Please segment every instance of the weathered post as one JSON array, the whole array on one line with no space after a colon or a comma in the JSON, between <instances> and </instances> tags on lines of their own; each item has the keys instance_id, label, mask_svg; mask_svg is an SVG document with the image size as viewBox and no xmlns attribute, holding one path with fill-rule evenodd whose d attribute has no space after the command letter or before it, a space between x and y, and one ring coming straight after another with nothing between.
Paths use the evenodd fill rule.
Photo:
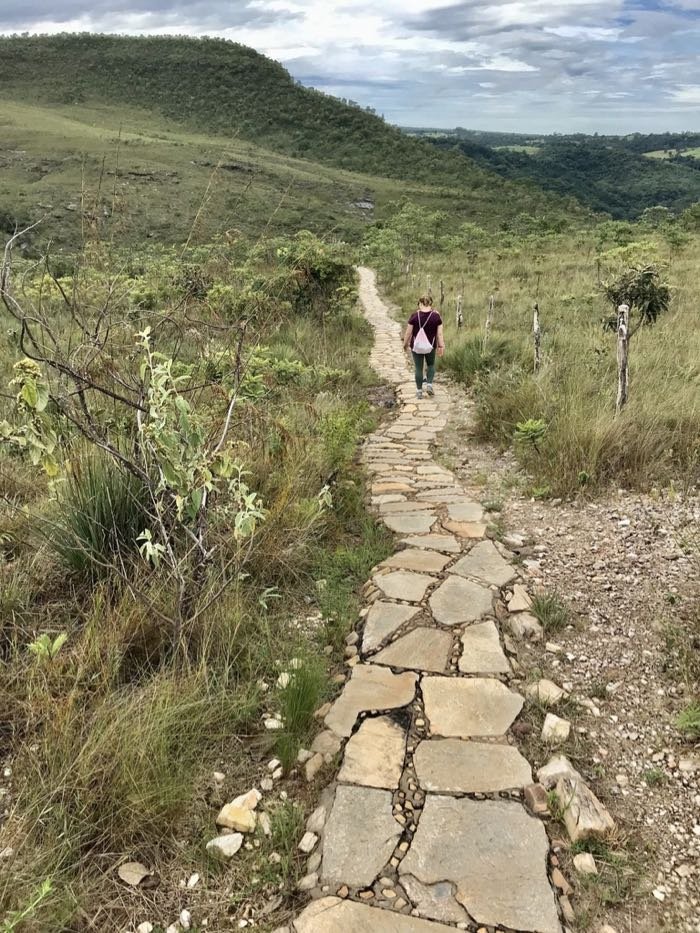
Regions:
<instances>
[{"instance_id":1,"label":"weathered post","mask_svg":"<svg viewBox=\"0 0 700 933\"><path fill-rule=\"evenodd\" d=\"M534 305L533 327L534 347L534 372L537 373L540 371L541 363L541 338L540 315L539 306L537 302Z\"/></svg>"},{"instance_id":2,"label":"weathered post","mask_svg":"<svg viewBox=\"0 0 700 933\"><path fill-rule=\"evenodd\" d=\"M486 322L484 343L486 343L490 336L493 323L495 307L495 296L493 293L489 298L489 305Z\"/></svg>"},{"instance_id":3,"label":"weathered post","mask_svg":"<svg viewBox=\"0 0 700 933\"><path fill-rule=\"evenodd\" d=\"M459 330L463 325L463 313L462 309L463 301L463 297L461 294L457 296L456 303L456 325Z\"/></svg>"},{"instance_id":4,"label":"weathered post","mask_svg":"<svg viewBox=\"0 0 700 933\"><path fill-rule=\"evenodd\" d=\"M443 309L445 298L444 282L441 278L440 283L440 300L439 307L441 314Z\"/></svg>"},{"instance_id":5,"label":"weathered post","mask_svg":"<svg viewBox=\"0 0 700 933\"><path fill-rule=\"evenodd\" d=\"M629 386L629 320L630 306L622 303L618 308L617 332L618 336L617 348L618 368L618 389L616 407L617 415L621 412L628 400Z\"/></svg>"}]
</instances>

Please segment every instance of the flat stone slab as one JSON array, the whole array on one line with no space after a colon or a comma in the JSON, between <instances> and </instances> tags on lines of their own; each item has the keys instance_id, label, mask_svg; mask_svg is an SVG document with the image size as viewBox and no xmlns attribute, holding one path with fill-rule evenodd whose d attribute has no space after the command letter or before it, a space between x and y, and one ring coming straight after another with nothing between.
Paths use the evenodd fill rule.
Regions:
<instances>
[{"instance_id":1,"label":"flat stone slab","mask_svg":"<svg viewBox=\"0 0 700 933\"><path fill-rule=\"evenodd\" d=\"M415 904L418 915L435 920L444 921L450 923L467 923L469 919L465 909L455 900L456 886L450 882L440 882L433 885L425 885L412 876L406 874L401 876L401 883L411 902Z\"/></svg>"},{"instance_id":2,"label":"flat stone slab","mask_svg":"<svg viewBox=\"0 0 700 933\"><path fill-rule=\"evenodd\" d=\"M409 874L428 885L449 881L456 885L456 897L477 924L504 927L534 933L562 933L554 896L545 868L549 845L544 827L540 821L529 816L519 802L460 799L438 796L428 796L418 828L410 849L399 868L400 875Z\"/></svg>"},{"instance_id":3,"label":"flat stone slab","mask_svg":"<svg viewBox=\"0 0 700 933\"><path fill-rule=\"evenodd\" d=\"M429 604L434 617L438 622L447 625L454 625L476 621L492 611L493 601L493 593L487 588L475 582L453 575L447 578L430 597Z\"/></svg>"},{"instance_id":4,"label":"flat stone slab","mask_svg":"<svg viewBox=\"0 0 700 933\"><path fill-rule=\"evenodd\" d=\"M426 713L434 735L462 738L494 736L503 735L510 727L522 709L524 701L520 695L510 690L498 680L487 678L468 679L429 676L422 679L422 687Z\"/></svg>"},{"instance_id":5,"label":"flat stone slab","mask_svg":"<svg viewBox=\"0 0 700 933\"><path fill-rule=\"evenodd\" d=\"M444 672L451 654L453 639L449 633L435 628L419 627L398 639L371 659L375 663L396 667L441 673Z\"/></svg>"},{"instance_id":6,"label":"flat stone slab","mask_svg":"<svg viewBox=\"0 0 700 933\"><path fill-rule=\"evenodd\" d=\"M413 513L392 515L384 515L382 519L389 529L397 533L404 534L419 534L429 532L436 520L436 515L432 512L417 512Z\"/></svg>"},{"instance_id":7,"label":"flat stone slab","mask_svg":"<svg viewBox=\"0 0 700 933\"><path fill-rule=\"evenodd\" d=\"M394 572L376 574L373 578L375 585L384 592L387 597L395 599L401 599L412 602L420 602L424 597L429 586L435 582L434 578L427 575L405 570L392 571Z\"/></svg>"},{"instance_id":8,"label":"flat stone slab","mask_svg":"<svg viewBox=\"0 0 700 933\"><path fill-rule=\"evenodd\" d=\"M403 502L390 503L380 506L380 512L383 516L393 514L413 513L418 512L428 511L432 508L432 504L428 502L402 501Z\"/></svg>"},{"instance_id":9,"label":"flat stone slab","mask_svg":"<svg viewBox=\"0 0 700 933\"><path fill-rule=\"evenodd\" d=\"M488 584L503 587L517 575L513 566L501 556L494 544L488 540L474 546L470 552L450 569L451 572L462 576L475 578Z\"/></svg>"},{"instance_id":10,"label":"flat stone slab","mask_svg":"<svg viewBox=\"0 0 700 933\"><path fill-rule=\"evenodd\" d=\"M459 662L459 670L463 673L481 674L496 673L511 673L511 667L502 649L497 628L493 621L487 621L469 627L461 638L463 649Z\"/></svg>"},{"instance_id":11,"label":"flat stone slab","mask_svg":"<svg viewBox=\"0 0 700 933\"><path fill-rule=\"evenodd\" d=\"M463 490L459 487L455 485L449 485L429 490L424 490L418 493L416 498L420 501L427 501L446 504L457 503L465 501L465 496Z\"/></svg>"},{"instance_id":12,"label":"flat stone slab","mask_svg":"<svg viewBox=\"0 0 700 933\"><path fill-rule=\"evenodd\" d=\"M391 857L403 830L392 815L392 795L390 791L356 786L341 785L337 788L331 812L324 831L323 856L321 867L321 877L324 883L346 884L350 887L364 887L372 884Z\"/></svg>"},{"instance_id":13,"label":"flat stone slab","mask_svg":"<svg viewBox=\"0 0 700 933\"><path fill-rule=\"evenodd\" d=\"M340 782L393 790L398 787L404 763L406 743L406 733L399 725L387 717L365 719L358 732L347 743L342 766L338 776Z\"/></svg>"},{"instance_id":14,"label":"flat stone slab","mask_svg":"<svg viewBox=\"0 0 700 933\"><path fill-rule=\"evenodd\" d=\"M449 504L447 510L450 519L457 522L477 523L482 521L484 515L484 511L481 505L472 501L464 500L466 501Z\"/></svg>"},{"instance_id":15,"label":"flat stone slab","mask_svg":"<svg viewBox=\"0 0 700 933\"><path fill-rule=\"evenodd\" d=\"M313 901L293 923L293 933L359 933L363 931L370 933L454 933L454 928L443 924L365 905L357 902L330 897Z\"/></svg>"},{"instance_id":16,"label":"flat stone slab","mask_svg":"<svg viewBox=\"0 0 700 933\"><path fill-rule=\"evenodd\" d=\"M351 735L360 712L370 710L383 710L403 707L412 701L415 695L417 677L415 673L409 672L394 674L385 667L368 664L359 664L354 667L351 678L325 718L326 726L340 736L347 737Z\"/></svg>"},{"instance_id":17,"label":"flat stone slab","mask_svg":"<svg viewBox=\"0 0 700 933\"><path fill-rule=\"evenodd\" d=\"M420 548L440 551L450 553L459 553L461 550L461 546L458 540L452 535L427 534L412 536L402 539L402 543L414 548Z\"/></svg>"},{"instance_id":18,"label":"flat stone slab","mask_svg":"<svg viewBox=\"0 0 700 933\"><path fill-rule=\"evenodd\" d=\"M452 558L446 555L433 551L414 548L410 548L399 551L383 562L382 567L393 567L420 572L433 573L441 573L450 562Z\"/></svg>"},{"instance_id":19,"label":"flat stone slab","mask_svg":"<svg viewBox=\"0 0 700 933\"><path fill-rule=\"evenodd\" d=\"M414 617L420 611L416 607L383 601L373 603L366 618L363 636L362 647L364 652L372 651L380 645L383 640L395 632L402 625Z\"/></svg>"},{"instance_id":20,"label":"flat stone slab","mask_svg":"<svg viewBox=\"0 0 700 933\"><path fill-rule=\"evenodd\" d=\"M466 741L459 739L431 739L420 743L415 753L414 761L420 786L426 791L441 793L492 793L523 788L532 783L531 766L514 746Z\"/></svg>"},{"instance_id":21,"label":"flat stone slab","mask_svg":"<svg viewBox=\"0 0 700 933\"><path fill-rule=\"evenodd\" d=\"M453 533L459 538L467 540L481 540L485 538L487 529L486 523L478 522L457 521L449 519L443 522L443 527L448 531Z\"/></svg>"},{"instance_id":22,"label":"flat stone slab","mask_svg":"<svg viewBox=\"0 0 700 933\"><path fill-rule=\"evenodd\" d=\"M521 583L514 586L512 597L508 605L509 611L513 613L518 612L522 612L530 610L532 605L532 601L525 587Z\"/></svg>"},{"instance_id":23,"label":"flat stone slab","mask_svg":"<svg viewBox=\"0 0 700 933\"><path fill-rule=\"evenodd\" d=\"M412 492L413 486L405 482L391 482L380 482L372 484L371 491L372 495L379 495L395 493L401 493Z\"/></svg>"}]
</instances>

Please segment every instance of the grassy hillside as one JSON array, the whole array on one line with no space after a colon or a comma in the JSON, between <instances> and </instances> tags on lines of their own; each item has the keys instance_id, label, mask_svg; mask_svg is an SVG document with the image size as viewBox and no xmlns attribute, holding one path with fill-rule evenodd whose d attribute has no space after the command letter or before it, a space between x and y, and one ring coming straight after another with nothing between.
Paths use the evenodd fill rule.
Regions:
<instances>
[{"instance_id":1,"label":"grassy hillside","mask_svg":"<svg viewBox=\"0 0 700 933\"><path fill-rule=\"evenodd\" d=\"M430 143L409 138L373 114L297 84L281 66L248 48L221 40L70 35L53 37L0 37L0 167L0 225L11 230L16 219L33 219L49 212L53 234L63 239L73 220L83 184L93 193L101 179L102 196L96 210L103 218L126 201L138 205L138 217L130 217L129 237L139 232L172 241L186 233L207 188L213 168L223 162L212 189L216 193L198 219L210 232L231 225L245 229L307 227L317 231L340 230L344 236L358 236L368 217L381 217L386 204L406 194L416 201L492 227L521 213L584 220L587 215L573 200L555 198L530 184L514 184L484 170L457 152L438 152ZM367 201L376 203L374 216L367 206L355 206Z\"/></svg>"},{"instance_id":2,"label":"grassy hillside","mask_svg":"<svg viewBox=\"0 0 700 933\"><path fill-rule=\"evenodd\" d=\"M84 207L89 219L95 215L121 243L137 242L149 237L168 243L185 240L194 226L198 242L231 228L253 233L267 228L274 233L299 227L326 234L339 229L345 237L357 238L372 219L405 191L399 183L295 160L242 141L189 131L149 111L124 106L94 105L50 106L5 100L0 102L0 230L5 232L42 218L37 237L54 239L60 245L71 245L81 237ZM419 201L426 196L421 185L412 186L412 196ZM431 192L431 203L440 196Z\"/></svg>"}]
</instances>

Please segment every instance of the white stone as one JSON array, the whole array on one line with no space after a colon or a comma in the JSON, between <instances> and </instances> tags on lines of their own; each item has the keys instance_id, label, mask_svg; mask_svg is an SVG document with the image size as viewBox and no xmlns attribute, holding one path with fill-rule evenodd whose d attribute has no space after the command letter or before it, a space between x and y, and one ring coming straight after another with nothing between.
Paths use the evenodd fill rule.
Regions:
<instances>
[{"instance_id":1,"label":"white stone","mask_svg":"<svg viewBox=\"0 0 700 933\"><path fill-rule=\"evenodd\" d=\"M307 855L311 853L315 847L318 841L318 837L315 833L306 831L302 839L298 846L299 851Z\"/></svg>"},{"instance_id":2,"label":"white stone","mask_svg":"<svg viewBox=\"0 0 700 933\"><path fill-rule=\"evenodd\" d=\"M303 893L310 891L318 885L318 875L316 872L312 872L303 877L297 884L297 890Z\"/></svg>"},{"instance_id":3,"label":"white stone","mask_svg":"<svg viewBox=\"0 0 700 933\"><path fill-rule=\"evenodd\" d=\"M573 859L573 863L576 870L579 874L588 875L598 875L598 870L593 855L586 852L576 854Z\"/></svg>"},{"instance_id":4,"label":"white stone","mask_svg":"<svg viewBox=\"0 0 700 933\"><path fill-rule=\"evenodd\" d=\"M541 735L542 740L550 744L560 744L566 741L569 737L571 729L571 723L564 719L558 717L552 713L548 713L545 718Z\"/></svg>"},{"instance_id":5,"label":"white stone","mask_svg":"<svg viewBox=\"0 0 700 933\"><path fill-rule=\"evenodd\" d=\"M233 804L227 804L220 811L216 819L217 825L243 833L249 833L254 831L256 824L256 817L255 812L244 806L236 806Z\"/></svg>"},{"instance_id":6,"label":"white stone","mask_svg":"<svg viewBox=\"0 0 700 933\"><path fill-rule=\"evenodd\" d=\"M153 933L154 925L148 921L144 921L138 925L137 929L137 933Z\"/></svg>"},{"instance_id":7,"label":"white stone","mask_svg":"<svg viewBox=\"0 0 700 933\"><path fill-rule=\"evenodd\" d=\"M192 916L189 910L183 909L180 914L179 921L181 928L186 931L191 929Z\"/></svg>"},{"instance_id":8,"label":"white stone","mask_svg":"<svg viewBox=\"0 0 700 933\"><path fill-rule=\"evenodd\" d=\"M239 807L251 810L255 810L258 804L262 798L262 794L255 787L248 792L235 798L231 803L231 806L235 807Z\"/></svg>"},{"instance_id":9,"label":"white stone","mask_svg":"<svg viewBox=\"0 0 700 933\"><path fill-rule=\"evenodd\" d=\"M551 706L555 706L564 698L568 695L566 691L551 680L546 679L542 679L537 682L529 685L526 689L526 694L530 697L545 705Z\"/></svg>"},{"instance_id":10,"label":"white stone","mask_svg":"<svg viewBox=\"0 0 700 933\"><path fill-rule=\"evenodd\" d=\"M319 834L322 832L327 816L327 810L326 806L322 804L315 809L306 822L306 830L312 833Z\"/></svg>"},{"instance_id":11,"label":"white stone","mask_svg":"<svg viewBox=\"0 0 700 933\"><path fill-rule=\"evenodd\" d=\"M206 849L212 856L221 860L228 860L234 856L240 849L243 843L243 835L240 833L232 833L234 834L217 837L206 844Z\"/></svg>"}]
</instances>

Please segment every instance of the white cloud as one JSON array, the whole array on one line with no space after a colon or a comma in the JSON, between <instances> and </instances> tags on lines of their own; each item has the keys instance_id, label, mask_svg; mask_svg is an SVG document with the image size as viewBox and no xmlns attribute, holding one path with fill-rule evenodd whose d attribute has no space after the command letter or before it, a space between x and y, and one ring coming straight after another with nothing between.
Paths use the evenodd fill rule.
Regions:
<instances>
[{"instance_id":1,"label":"white cloud","mask_svg":"<svg viewBox=\"0 0 700 933\"><path fill-rule=\"evenodd\" d=\"M30 0L0 0L0 30L37 32L90 31L204 35L217 35L247 44L285 64L296 78L330 92L352 97L385 113L389 120L413 124L478 126L483 128L535 130L618 130L684 128L700 118L700 85L686 83L694 72L700 35L699 0L667 0L651 9L623 0L311 0ZM478 106L470 101L480 94Z\"/></svg>"},{"instance_id":2,"label":"white cloud","mask_svg":"<svg viewBox=\"0 0 700 933\"><path fill-rule=\"evenodd\" d=\"M700 107L700 85L689 85L685 84L679 86L671 92L671 99L678 104L696 107Z\"/></svg>"}]
</instances>

